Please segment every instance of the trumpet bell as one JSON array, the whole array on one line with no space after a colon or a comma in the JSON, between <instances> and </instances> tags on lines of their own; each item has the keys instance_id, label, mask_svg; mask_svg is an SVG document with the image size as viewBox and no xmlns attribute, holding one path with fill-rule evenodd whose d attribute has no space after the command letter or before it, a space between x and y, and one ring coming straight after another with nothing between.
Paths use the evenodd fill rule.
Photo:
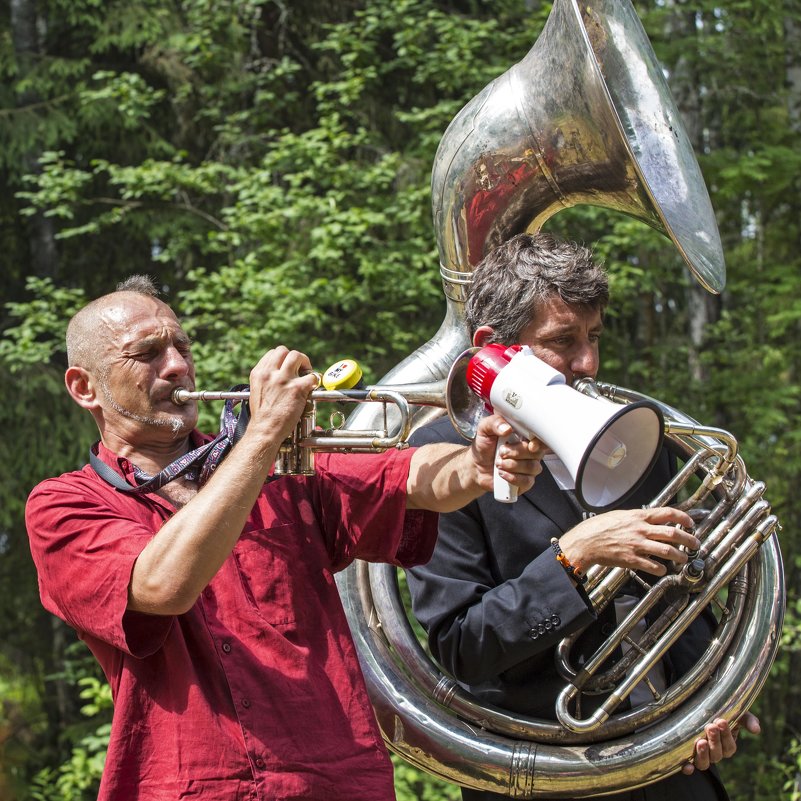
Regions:
<instances>
[{"instance_id":1,"label":"trumpet bell","mask_svg":"<svg viewBox=\"0 0 801 801\"><path fill-rule=\"evenodd\" d=\"M472 440L475 436L478 424L482 418L489 413L484 402L470 387L467 380L468 367L472 358L479 348L474 347L466 350L457 357L449 372L446 384L447 412L454 427L466 440Z\"/></svg>"}]
</instances>

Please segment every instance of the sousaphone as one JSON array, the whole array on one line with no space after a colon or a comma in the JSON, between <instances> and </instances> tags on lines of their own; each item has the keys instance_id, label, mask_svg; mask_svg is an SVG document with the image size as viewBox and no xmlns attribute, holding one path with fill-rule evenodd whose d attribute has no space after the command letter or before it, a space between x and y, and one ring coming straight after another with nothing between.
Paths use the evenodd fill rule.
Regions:
<instances>
[{"instance_id":1,"label":"sousaphone","mask_svg":"<svg viewBox=\"0 0 801 801\"><path fill-rule=\"evenodd\" d=\"M718 716L734 721L751 705L764 683L777 650L785 603L782 562L775 532L778 525L764 496L764 485L750 478L729 432L703 426L672 407L649 398L662 409L668 438L686 458L686 468L652 503L657 506L682 493L682 506L695 516L702 547L689 572L653 586L653 601L679 596L683 599L647 635L642 660L627 663L625 676L614 676L600 653L597 665L573 666L567 640L556 655L566 684L555 711L557 722L522 717L478 702L430 659L415 637L399 592L395 568L358 562L336 577L376 714L388 747L415 766L458 784L521 798L590 796L640 786L678 771L692 753L694 741L707 723ZM560 210L584 203L604 207L638 218L668 236L699 283L716 294L725 286L725 262L712 206L691 145L647 37L629 0L556 0L543 31L525 58L486 87L454 118L441 140L432 172L432 205L446 304L445 320L436 335L382 378L380 384L426 383L443 379L470 343L462 311L473 267L496 245L521 231L535 231ZM712 643L694 668L654 700L623 712L618 702L709 603L716 606L720 624ZM626 570L604 568L591 573L587 592L599 609L628 578ZM622 689L592 717L574 714L575 696L614 679ZM608 384L588 382L576 389L627 404L647 396ZM369 429L375 410L364 407L350 417L347 426ZM606 644L610 653L626 634L619 627ZM421 407L415 424L425 422L433 410Z\"/></svg>"}]
</instances>

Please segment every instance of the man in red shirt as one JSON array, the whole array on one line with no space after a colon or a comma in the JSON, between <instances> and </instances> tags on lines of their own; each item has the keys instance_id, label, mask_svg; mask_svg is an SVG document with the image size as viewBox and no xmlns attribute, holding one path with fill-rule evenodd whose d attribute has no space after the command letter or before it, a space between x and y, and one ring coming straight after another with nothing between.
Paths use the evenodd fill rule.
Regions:
<instances>
[{"instance_id":1,"label":"man in red shirt","mask_svg":"<svg viewBox=\"0 0 801 801\"><path fill-rule=\"evenodd\" d=\"M316 383L306 356L279 346L265 354L250 374L250 421L242 437L201 486L195 473L174 468L210 439L196 431L197 404L177 406L170 399L175 388L195 388L190 344L171 308L157 299L149 280L136 277L78 312L68 326L66 387L74 400L93 415L101 435L90 466L38 484L27 501L26 520L44 606L74 627L101 664L113 691L115 714L99 799L157 801L201 796L204 801L308 800L325 801L387 801L394 798L391 764L374 719L333 575L356 558L410 566L429 559L436 534L436 511L454 510L491 488L496 438L511 429L500 417L486 418L470 448L444 444L378 455L318 455L315 476L281 478L265 484L281 444L294 428ZM534 441L500 453L502 475L525 491L539 471L540 444ZM169 483L147 482L148 477L168 475Z\"/></svg>"}]
</instances>

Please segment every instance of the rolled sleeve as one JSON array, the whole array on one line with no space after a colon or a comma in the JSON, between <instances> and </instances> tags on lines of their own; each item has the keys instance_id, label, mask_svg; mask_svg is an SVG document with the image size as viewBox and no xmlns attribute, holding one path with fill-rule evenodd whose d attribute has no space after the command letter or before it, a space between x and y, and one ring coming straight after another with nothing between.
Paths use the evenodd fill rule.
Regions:
<instances>
[{"instance_id":1,"label":"rolled sleeve","mask_svg":"<svg viewBox=\"0 0 801 801\"><path fill-rule=\"evenodd\" d=\"M380 454L343 455L339 454L320 454L317 465L324 512L329 521L337 521L332 537L329 545L336 569L343 569L354 559L389 563L404 567L424 563L431 557L436 540L438 513L421 510L407 510L406 505L406 491L410 464L414 448Z\"/></svg>"}]
</instances>

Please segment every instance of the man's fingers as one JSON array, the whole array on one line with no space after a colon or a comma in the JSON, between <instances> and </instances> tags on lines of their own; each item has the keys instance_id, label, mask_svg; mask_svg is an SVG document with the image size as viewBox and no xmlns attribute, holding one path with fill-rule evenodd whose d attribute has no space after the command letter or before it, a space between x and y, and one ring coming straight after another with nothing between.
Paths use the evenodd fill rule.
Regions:
<instances>
[{"instance_id":1,"label":"man's fingers","mask_svg":"<svg viewBox=\"0 0 801 801\"><path fill-rule=\"evenodd\" d=\"M696 741L695 748L694 765L697 770L707 770L710 765L710 749L708 741L703 738Z\"/></svg>"},{"instance_id":2,"label":"man's fingers","mask_svg":"<svg viewBox=\"0 0 801 801\"><path fill-rule=\"evenodd\" d=\"M542 467L540 459L526 449L525 444L520 444L516 447L510 449L505 446L496 457L495 464L499 477L516 486L522 491L526 491L532 487L536 476L541 473Z\"/></svg>"},{"instance_id":3,"label":"man's fingers","mask_svg":"<svg viewBox=\"0 0 801 801\"><path fill-rule=\"evenodd\" d=\"M498 450L498 458L504 460L526 461L527 462L539 461L541 457L540 449L536 447L530 447L531 442L522 442L514 438L504 443Z\"/></svg>"},{"instance_id":4,"label":"man's fingers","mask_svg":"<svg viewBox=\"0 0 801 801\"><path fill-rule=\"evenodd\" d=\"M700 540L692 534L674 525L672 526L653 526L649 535L653 539L662 542L668 543L676 547L683 546L689 550L697 550L700 546Z\"/></svg>"},{"instance_id":5,"label":"man's fingers","mask_svg":"<svg viewBox=\"0 0 801 801\"><path fill-rule=\"evenodd\" d=\"M735 755L737 748L737 730L742 727L754 734L758 734L761 729L758 718L747 711L736 724L731 724L724 718L716 719L705 727L704 736L696 741L692 760L685 764L682 768L683 774L690 775L695 769L707 770L710 766Z\"/></svg>"},{"instance_id":6,"label":"man's fingers","mask_svg":"<svg viewBox=\"0 0 801 801\"><path fill-rule=\"evenodd\" d=\"M761 725L757 716L750 712L745 712L735 725L733 726L733 730L735 737L740 728L744 728L749 734L758 735L761 733Z\"/></svg>"},{"instance_id":7,"label":"man's fingers","mask_svg":"<svg viewBox=\"0 0 801 801\"><path fill-rule=\"evenodd\" d=\"M512 475L535 476L541 472L541 462L536 459L496 459L495 466L504 477L507 474Z\"/></svg>"},{"instance_id":8,"label":"man's fingers","mask_svg":"<svg viewBox=\"0 0 801 801\"><path fill-rule=\"evenodd\" d=\"M662 563L650 560L644 557L629 557L627 566L631 569L645 572L658 577L666 575L666 568Z\"/></svg>"},{"instance_id":9,"label":"man's fingers","mask_svg":"<svg viewBox=\"0 0 801 801\"><path fill-rule=\"evenodd\" d=\"M733 756L737 749L736 740L728 723L725 719L718 719L706 727L705 732L708 745L710 764L716 764L722 760Z\"/></svg>"},{"instance_id":10,"label":"man's fingers","mask_svg":"<svg viewBox=\"0 0 801 801\"><path fill-rule=\"evenodd\" d=\"M280 368L288 372L297 376L308 375L316 381L316 378L311 371L312 369L310 361L304 353L294 350L288 350L284 348L283 359L280 359Z\"/></svg>"},{"instance_id":11,"label":"man's fingers","mask_svg":"<svg viewBox=\"0 0 801 801\"><path fill-rule=\"evenodd\" d=\"M710 736L711 743L715 749L712 755L716 756L720 753L720 758L729 758L734 755L737 749L736 738L736 733L725 719L721 718L715 720L713 724L707 730L709 735L714 735L715 740Z\"/></svg>"},{"instance_id":12,"label":"man's fingers","mask_svg":"<svg viewBox=\"0 0 801 801\"><path fill-rule=\"evenodd\" d=\"M706 738L709 749L709 760L712 765L719 762L723 757L722 739L720 729L715 723L706 726Z\"/></svg>"},{"instance_id":13,"label":"man's fingers","mask_svg":"<svg viewBox=\"0 0 801 801\"><path fill-rule=\"evenodd\" d=\"M644 510L644 520L655 525L662 525L670 527L680 526L691 531L694 527L694 522L691 516L681 510L670 507L655 507L655 508Z\"/></svg>"},{"instance_id":14,"label":"man's fingers","mask_svg":"<svg viewBox=\"0 0 801 801\"><path fill-rule=\"evenodd\" d=\"M513 433L512 426L499 415L494 414L483 418L479 422L476 432L493 437L500 437L507 436Z\"/></svg>"}]
</instances>

